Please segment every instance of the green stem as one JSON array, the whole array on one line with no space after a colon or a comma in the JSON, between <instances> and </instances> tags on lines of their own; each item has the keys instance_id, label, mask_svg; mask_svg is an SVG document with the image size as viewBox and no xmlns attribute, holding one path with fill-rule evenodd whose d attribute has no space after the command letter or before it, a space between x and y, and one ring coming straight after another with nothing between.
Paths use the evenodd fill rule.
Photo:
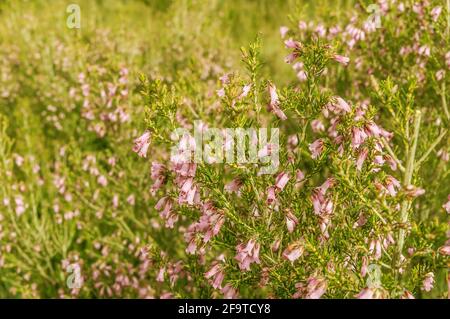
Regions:
<instances>
[{"instance_id":1,"label":"green stem","mask_svg":"<svg viewBox=\"0 0 450 319\"><path fill-rule=\"evenodd\" d=\"M405 172L405 168L403 166L401 162L395 154L390 146L387 141L383 138L381 139L383 144L386 148L389 154L397 164L398 168L399 166L400 171Z\"/></svg>"},{"instance_id":2,"label":"green stem","mask_svg":"<svg viewBox=\"0 0 450 319\"><path fill-rule=\"evenodd\" d=\"M427 159L429 155L440 142L443 139L447 132L447 130L444 130L432 144L424 154L417 162L415 166L418 169L423 162Z\"/></svg>"},{"instance_id":3,"label":"green stem","mask_svg":"<svg viewBox=\"0 0 450 319\"><path fill-rule=\"evenodd\" d=\"M447 120L450 120L450 115L447 104L446 97L446 89L445 80L443 80L442 85L441 94L442 104L444 109L445 115L446 113ZM450 16L450 13L449 14Z\"/></svg>"},{"instance_id":4,"label":"green stem","mask_svg":"<svg viewBox=\"0 0 450 319\"><path fill-rule=\"evenodd\" d=\"M407 153L407 160L405 172L403 180L403 186L406 187L411 184L412 176L413 176L415 156L419 134L422 113L416 110L414 120L414 129L413 142L411 147ZM404 228L401 228L399 232L397 251L397 255L395 259L399 264L402 253L405 239L406 231ZM403 225L408 222L408 208L410 203L410 199L404 199L401 206L400 218L399 222Z\"/></svg>"}]
</instances>

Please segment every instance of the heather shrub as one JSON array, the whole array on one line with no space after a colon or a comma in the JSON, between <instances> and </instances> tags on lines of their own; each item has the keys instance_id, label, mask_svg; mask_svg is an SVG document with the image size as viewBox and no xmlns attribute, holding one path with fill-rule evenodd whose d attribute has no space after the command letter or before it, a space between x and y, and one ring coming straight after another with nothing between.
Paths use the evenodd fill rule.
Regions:
<instances>
[{"instance_id":1,"label":"heather shrub","mask_svg":"<svg viewBox=\"0 0 450 319\"><path fill-rule=\"evenodd\" d=\"M0 211L0 297L177 298L448 298L450 185L448 88L450 67L448 7L440 1L381 1L305 2L263 1L259 3L231 1L147 1L119 2L110 6L81 1L86 14L81 30L69 30L63 27L65 4L56 2L44 17L37 14L41 4L4 2L1 13L12 32L2 28L1 92L0 107L1 206ZM137 28L143 12L155 18ZM26 13L28 21L20 20L15 13Z\"/></svg>"}]
</instances>

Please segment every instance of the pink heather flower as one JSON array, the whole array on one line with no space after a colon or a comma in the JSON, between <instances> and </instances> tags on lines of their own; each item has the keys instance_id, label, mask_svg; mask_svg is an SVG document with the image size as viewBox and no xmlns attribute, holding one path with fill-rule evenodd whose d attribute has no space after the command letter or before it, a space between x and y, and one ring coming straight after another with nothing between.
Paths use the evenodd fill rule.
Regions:
<instances>
[{"instance_id":1,"label":"pink heather flower","mask_svg":"<svg viewBox=\"0 0 450 319\"><path fill-rule=\"evenodd\" d=\"M237 256L236 254L235 258L238 262L240 270L250 270L250 266L253 262L259 264L260 262L259 258L260 244L253 239L250 239L247 244L242 243L236 246Z\"/></svg>"},{"instance_id":2,"label":"pink heather flower","mask_svg":"<svg viewBox=\"0 0 450 319\"><path fill-rule=\"evenodd\" d=\"M356 228L361 227L365 225L367 221L367 217L362 213L360 213L360 214L357 221L354 223L353 228Z\"/></svg>"},{"instance_id":3,"label":"pink heather flower","mask_svg":"<svg viewBox=\"0 0 450 319\"><path fill-rule=\"evenodd\" d=\"M99 184L104 187L106 186L108 182L106 177L103 175L99 175L101 176L98 176L97 180L98 184Z\"/></svg>"},{"instance_id":4,"label":"pink heather flower","mask_svg":"<svg viewBox=\"0 0 450 319\"><path fill-rule=\"evenodd\" d=\"M274 252L277 252L279 249L281 244L281 240L279 239L278 239L274 241L271 246L271 250Z\"/></svg>"},{"instance_id":5,"label":"pink heather flower","mask_svg":"<svg viewBox=\"0 0 450 319\"><path fill-rule=\"evenodd\" d=\"M401 299L415 299L415 298L412 294L412 293L407 290L405 290L401 297Z\"/></svg>"},{"instance_id":6,"label":"pink heather flower","mask_svg":"<svg viewBox=\"0 0 450 319\"><path fill-rule=\"evenodd\" d=\"M216 91L217 95L219 98L223 98L225 95L225 90L226 89L222 88Z\"/></svg>"},{"instance_id":7,"label":"pink heather flower","mask_svg":"<svg viewBox=\"0 0 450 319\"><path fill-rule=\"evenodd\" d=\"M137 153L140 157L144 157L144 159L147 155L147 152L150 145L150 142L149 142L151 134L149 131L145 131L144 134L134 140L134 144L133 151Z\"/></svg>"},{"instance_id":8,"label":"pink heather flower","mask_svg":"<svg viewBox=\"0 0 450 319\"><path fill-rule=\"evenodd\" d=\"M284 63L290 64L294 62L299 56L298 53L294 52L291 53L285 57L284 61L286 62Z\"/></svg>"},{"instance_id":9,"label":"pink heather flower","mask_svg":"<svg viewBox=\"0 0 450 319\"><path fill-rule=\"evenodd\" d=\"M300 56L300 52L302 47L301 43L290 38L284 42L286 47L293 50L285 59L285 63L291 64L292 63Z\"/></svg>"},{"instance_id":10,"label":"pink heather flower","mask_svg":"<svg viewBox=\"0 0 450 319\"><path fill-rule=\"evenodd\" d=\"M296 172L296 182L300 182L304 180L305 179L305 175L299 168Z\"/></svg>"},{"instance_id":11,"label":"pink heather flower","mask_svg":"<svg viewBox=\"0 0 450 319\"><path fill-rule=\"evenodd\" d=\"M421 290L428 292L431 291L434 286L434 273L432 272L430 272L426 274L422 284Z\"/></svg>"},{"instance_id":12,"label":"pink heather flower","mask_svg":"<svg viewBox=\"0 0 450 319\"><path fill-rule=\"evenodd\" d=\"M221 291L224 296L224 299L236 299L238 298L238 294L237 290L233 287L232 288L231 284L227 283L222 289Z\"/></svg>"},{"instance_id":13,"label":"pink heather flower","mask_svg":"<svg viewBox=\"0 0 450 319\"><path fill-rule=\"evenodd\" d=\"M165 226L168 228L173 228L174 224L178 221L178 215L172 211L172 209L173 203L171 199L167 197L162 197L157 203L155 206L156 210L160 211L159 215L160 213L161 218L165 220Z\"/></svg>"},{"instance_id":14,"label":"pink heather flower","mask_svg":"<svg viewBox=\"0 0 450 319\"><path fill-rule=\"evenodd\" d=\"M321 154L323 150L324 145L323 140L319 138L320 139L318 139L309 145L309 150L311 151L311 155L313 159L317 159Z\"/></svg>"},{"instance_id":15,"label":"pink heather flower","mask_svg":"<svg viewBox=\"0 0 450 319\"><path fill-rule=\"evenodd\" d=\"M290 211L288 211L286 215L286 223L289 234L293 232L295 227L298 223L298 220L296 216Z\"/></svg>"},{"instance_id":16,"label":"pink heather flower","mask_svg":"<svg viewBox=\"0 0 450 319\"><path fill-rule=\"evenodd\" d=\"M172 293L170 292L165 292L160 295L160 299L173 299L174 297Z\"/></svg>"},{"instance_id":17,"label":"pink heather flower","mask_svg":"<svg viewBox=\"0 0 450 319\"><path fill-rule=\"evenodd\" d=\"M399 181L393 177L389 175L388 175L385 182L386 183L385 186L388 192L392 197L396 196L398 190L401 186Z\"/></svg>"},{"instance_id":18,"label":"pink heather flower","mask_svg":"<svg viewBox=\"0 0 450 319\"><path fill-rule=\"evenodd\" d=\"M448 202L442 206L446 211L449 215L450 213L450 193L448 196Z\"/></svg>"},{"instance_id":19,"label":"pink heather flower","mask_svg":"<svg viewBox=\"0 0 450 319\"><path fill-rule=\"evenodd\" d=\"M286 120L287 118L283 111L279 108L280 104L277 92L276 91L276 86L271 83L269 83L268 88L270 96L270 101L268 105L268 111L273 113L279 118L282 120Z\"/></svg>"},{"instance_id":20,"label":"pink heather flower","mask_svg":"<svg viewBox=\"0 0 450 319\"><path fill-rule=\"evenodd\" d=\"M223 85L229 84L230 82L230 74L225 74L223 75L219 78L219 79Z\"/></svg>"},{"instance_id":21,"label":"pink heather flower","mask_svg":"<svg viewBox=\"0 0 450 319\"><path fill-rule=\"evenodd\" d=\"M304 21L299 21L298 26L299 29L302 30L306 30L307 28L307 23Z\"/></svg>"},{"instance_id":22,"label":"pink heather flower","mask_svg":"<svg viewBox=\"0 0 450 319\"><path fill-rule=\"evenodd\" d=\"M211 269L205 273L205 278L207 279L211 279L211 284L214 289L222 289L222 284L225 274L220 263L218 261L214 261Z\"/></svg>"},{"instance_id":23,"label":"pink heather flower","mask_svg":"<svg viewBox=\"0 0 450 319\"><path fill-rule=\"evenodd\" d=\"M361 276L364 277L367 275L368 267L368 261L369 263L367 256L363 256L362 259L362 264L360 272Z\"/></svg>"},{"instance_id":24,"label":"pink heather flower","mask_svg":"<svg viewBox=\"0 0 450 319\"><path fill-rule=\"evenodd\" d=\"M298 144L298 136L295 134L293 134L288 136L288 142L287 142L289 147L291 148L289 149L294 149Z\"/></svg>"},{"instance_id":25,"label":"pink heather flower","mask_svg":"<svg viewBox=\"0 0 450 319\"><path fill-rule=\"evenodd\" d=\"M164 183L166 178L165 173L166 169L164 165L156 162L152 162L151 169L151 178L154 182L154 183L151 188L151 193L154 194Z\"/></svg>"},{"instance_id":26,"label":"pink heather flower","mask_svg":"<svg viewBox=\"0 0 450 319\"><path fill-rule=\"evenodd\" d=\"M280 32L281 38L285 38L285 37L289 30L289 28L285 26L281 26L280 28Z\"/></svg>"},{"instance_id":27,"label":"pink heather flower","mask_svg":"<svg viewBox=\"0 0 450 319\"><path fill-rule=\"evenodd\" d=\"M282 191L288 182L289 180L289 176L287 173L283 172L281 172L276 178L275 187L280 191Z\"/></svg>"},{"instance_id":28,"label":"pink heather flower","mask_svg":"<svg viewBox=\"0 0 450 319\"><path fill-rule=\"evenodd\" d=\"M432 9L431 14L433 20L435 23L438 19L441 13L442 9L442 7L441 6L437 6Z\"/></svg>"},{"instance_id":29,"label":"pink heather flower","mask_svg":"<svg viewBox=\"0 0 450 319\"><path fill-rule=\"evenodd\" d=\"M242 92L239 96L238 98L239 100L247 96L248 96L249 93L251 89L252 85L253 84L249 84L244 86Z\"/></svg>"},{"instance_id":30,"label":"pink heather flower","mask_svg":"<svg viewBox=\"0 0 450 319\"><path fill-rule=\"evenodd\" d=\"M297 73L297 77L299 81L303 82L307 80L308 76L306 72L307 71L302 70Z\"/></svg>"},{"instance_id":31,"label":"pink heather flower","mask_svg":"<svg viewBox=\"0 0 450 319\"><path fill-rule=\"evenodd\" d=\"M164 282L164 280L165 268L163 267L159 269L156 279L156 281L160 282Z\"/></svg>"},{"instance_id":32,"label":"pink heather flower","mask_svg":"<svg viewBox=\"0 0 450 319\"><path fill-rule=\"evenodd\" d=\"M132 206L136 205L135 204L135 196L132 194L128 196L127 199L128 204L130 204Z\"/></svg>"},{"instance_id":33,"label":"pink heather flower","mask_svg":"<svg viewBox=\"0 0 450 319\"><path fill-rule=\"evenodd\" d=\"M345 113L347 113L351 111L351 109L348 103L340 97L338 96L334 99L336 99L336 107L341 110Z\"/></svg>"},{"instance_id":34,"label":"pink heather flower","mask_svg":"<svg viewBox=\"0 0 450 319\"><path fill-rule=\"evenodd\" d=\"M419 47L418 52L418 54L424 56L429 57L430 55L430 47L426 45L422 45L424 46Z\"/></svg>"},{"instance_id":35,"label":"pink heather flower","mask_svg":"<svg viewBox=\"0 0 450 319\"><path fill-rule=\"evenodd\" d=\"M435 75L437 81L441 81L444 77L445 75L445 71L441 69L442 70L438 70Z\"/></svg>"},{"instance_id":36,"label":"pink heather flower","mask_svg":"<svg viewBox=\"0 0 450 319\"><path fill-rule=\"evenodd\" d=\"M439 248L439 253L446 256L450 256L450 245L445 245L447 246L443 246Z\"/></svg>"},{"instance_id":37,"label":"pink heather flower","mask_svg":"<svg viewBox=\"0 0 450 319\"><path fill-rule=\"evenodd\" d=\"M350 58L343 56L335 54L332 57L334 60L343 65L346 66L349 64L350 60Z\"/></svg>"},{"instance_id":38,"label":"pink heather flower","mask_svg":"<svg viewBox=\"0 0 450 319\"><path fill-rule=\"evenodd\" d=\"M397 169L397 162L389 155L385 155L384 158L387 163L393 171L396 171Z\"/></svg>"},{"instance_id":39,"label":"pink heather flower","mask_svg":"<svg viewBox=\"0 0 450 319\"><path fill-rule=\"evenodd\" d=\"M366 125L366 131L369 136L377 137L377 138L381 136L382 132L382 130L378 125L373 122L371 122Z\"/></svg>"},{"instance_id":40,"label":"pink heather flower","mask_svg":"<svg viewBox=\"0 0 450 319\"><path fill-rule=\"evenodd\" d=\"M320 120L316 119L311 122L311 125L313 132L318 133L325 130L325 128L323 124Z\"/></svg>"},{"instance_id":41,"label":"pink heather flower","mask_svg":"<svg viewBox=\"0 0 450 319\"><path fill-rule=\"evenodd\" d=\"M241 180L236 178L237 179L233 179L230 183L226 184L224 188L226 192L239 194L240 190L242 186L243 185Z\"/></svg>"},{"instance_id":42,"label":"pink heather flower","mask_svg":"<svg viewBox=\"0 0 450 319\"><path fill-rule=\"evenodd\" d=\"M406 194L411 197L417 197L423 195L425 192L425 190L421 188L418 188L412 185L408 185L406 188Z\"/></svg>"},{"instance_id":43,"label":"pink heather flower","mask_svg":"<svg viewBox=\"0 0 450 319\"><path fill-rule=\"evenodd\" d=\"M304 247L301 242L296 242L291 244L282 252L283 257L291 262L293 262L303 255L304 249Z\"/></svg>"},{"instance_id":44,"label":"pink heather flower","mask_svg":"<svg viewBox=\"0 0 450 319\"><path fill-rule=\"evenodd\" d=\"M203 243L207 243L210 239L218 234L225 220L223 213L215 208L211 202L206 202L201 207L202 215L197 223L196 221L190 225L184 235L186 241L188 245L186 252L190 254L194 254L197 250L197 243L196 241L198 237L203 237Z\"/></svg>"},{"instance_id":45,"label":"pink heather flower","mask_svg":"<svg viewBox=\"0 0 450 319\"><path fill-rule=\"evenodd\" d=\"M15 197L15 205L16 203L15 211L17 216L21 216L25 211L26 210L25 205L23 199L24 198L20 195L19 195Z\"/></svg>"},{"instance_id":46,"label":"pink heather flower","mask_svg":"<svg viewBox=\"0 0 450 319\"><path fill-rule=\"evenodd\" d=\"M375 292L373 288L364 288L360 293L355 296L358 299L374 299L374 292Z\"/></svg>"},{"instance_id":47,"label":"pink heather flower","mask_svg":"<svg viewBox=\"0 0 450 319\"><path fill-rule=\"evenodd\" d=\"M338 96L334 97L333 97L327 105L327 109L337 114L344 113L348 113L351 111L351 107L350 106L345 100Z\"/></svg>"},{"instance_id":48,"label":"pink heather flower","mask_svg":"<svg viewBox=\"0 0 450 319\"><path fill-rule=\"evenodd\" d=\"M326 280L320 277L310 276L307 281L306 287L304 283L298 283L294 285L297 290L297 292L291 297L295 298L314 299L318 299L325 293L327 285Z\"/></svg>"},{"instance_id":49,"label":"pink heather flower","mask_svg":"<svg viewBox=\"0 0 450 319\"><path fill-rule=\"evenodd\" d=\"M356 163L356 167L358 171L361 171L362 169L363 164L366 159L368 155L368 150L367 148L363 148L360 152L357 159Z\"/></svg>"},{"instance_id":50,"label":"pink heather flower","mask_svg":"<svg viewBox=\"0 0 450 319\"><path fill-rule=\"evenodd\" d=\"M378 261L381 257L382 253L382 249L380 240L376 239L377 240L371 240L369 248L369 252L374 255L374 259Z\"/></svg>"},{"instance_id":51,"label":"pink heather flower","mask_svg":"<svg viewBox=\"0 0 450 319\"><path fill-rule=\"evenodd\" d=\"M316 189L311 196L311 200L313 204L314 212L315 214L320 216L322 215L326 216L331 214L333 209L333 204L331 200L326 198L325 197L323 193L323 192L318 189Z\"/></svg>"},{"instance_id":52,"label":"pink heather flower","mask_svg":"<svg viewBox=\"0 0 450 319\"><path fill-rule=\"evenodd\" d=\"M258 158L263 158L272 155L273 151L277 149L279 147L275 144L268 143L262 148L258 151Z\"/></svg>"},{"instance_id":53,"label":"pink heather flower","mask_svg":"<svg viewBox=\"0 0 450 319\"><path fill-rule=\"evenodd\" d=\"M323 294L325 293L327 286L326 280L322 278L315 277L311 276L313 277L308 278L307 285L307 293L305 297L305 299L320 299Z\"/></svg>"},{"instance_id":54,"label":"pink heather flower","mask_svg":"<svg viewBox=\"0 0 450 319\"><path fill-rule=\"evenodd\" d=\"M336 182L335 178L331 177L329 178L327 178L323 184L317 189L324 195L325 195L328 189L334 186Z\"/></svg>"},{"instance_id":55,"label":"pink heather flower","mask_svg":"<svg viewBox=\"0 0 450 319\"><path fill-rule=\"evenodd\" d=\"M362 145L368 136L367 135L363 129L358 127L354 127L352 130L352 146L354 149L359 148L360 145Z\"/></svg>"},{"instance_id":56,"label":"pink heather flower","mask_svg":"<svg viewBox=\"0 0 450 319\"><path fill-rule=\"evenodd\" d=\"M284 42L286 47L287 48L297 50L301 49L302 46L300 42L296 41L295 41L291 38Z\"/></svg>"},{"instance_id":57,"label":"pink heather flower","mask_svg":"<svg viewBox=\"0 0 450 319\"><path fill-rule=\"evenodd\" d=\"M276 201L276 195L275 190L277 189L273 186L267 188L267 203L269 206L273 205Z\"/></svg>"}]
</instances>

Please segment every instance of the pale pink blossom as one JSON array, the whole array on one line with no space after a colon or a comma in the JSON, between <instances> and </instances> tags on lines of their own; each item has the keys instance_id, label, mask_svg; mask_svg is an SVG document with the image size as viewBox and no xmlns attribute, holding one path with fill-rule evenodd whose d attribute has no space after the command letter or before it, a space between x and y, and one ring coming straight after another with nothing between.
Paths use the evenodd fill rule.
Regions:
<instances>
[{"instance_id":1,"label":"pale pink blossom","mask_svg":"<svg viewBox=\"0 0 450 319\"><path fill-rule=\"evenodd\" d=\"M226 192L233 193L237 193L238 195L243 184L241 180L237 178L235 179L233 179L230 183L226 184L224 188Z\"/></svg>"},{"instance_id":2,"label":"pale pink blossom","mask_svg":"<svg viewBox=\"0 0 450 319\"><path fill-rule=\"evenodd\" d=\"M280 108L280 103L278 95L276 91L276 86L271 83L269 83L268 88L270 96L270 101L268 105L268 111L273 113L279 118L282 120L286 120L287 118L283 111Z\"/></svg>"},{"instance_id":3,"label":"pale pink blossom","mask_svg":"<svg viewBox=\"0 0 450 319\"><path fill-rule=\"evenodd\" d=\"M362 169L363 164L366 159L368 155L368 150L367 148L363 148L359 153L356 163L356 167L358 171L361 171Z\"/></svg>"},{"instance_id":4,"label":"pale pink blossom","mask_svg":"<svg viewBox=\"0 0 450 319\"><path fill-rule=\"evenodd\" d=\"M445 256L450 256L450 243L449 245L443 246L439 248L439 253Z\"/></svg>"},{"instance_id":5,"label":"pale pink blossom","mask_svg":"<svg viewBox=\"0 0 450 319\"><path fill-rule=\"evenodd\" d=\"M434 286L434 281L435 283L434 277L434 273L432 272L430 272L426 274L424 280L423 279L421 290L428 292L430 292Z\"/></svg>"},{"instance_id":6,"label":"pale pink blossom","mask_svg":"<svg viewBox=\"0 0 450 319\"><path fill-rule=\"evenodd\" d=\"M160 282L164 282L165 268L163 267L159 269L156 279L156 281Z\"/></svg>"},{"instance_id":7,"label":"pale pink blossom","mask_svg":"<svg viewBox=\"0 0 450 319\"><path fill-rule=\"evenodd\" d=\"M355 149L360 147L368 137L363 128L355 127L352 130L352 147Z\"/></svg>"},{"instance_id":8,"label":"pale pink blossom","mask_svg":"<svg viewBox=\"0 0 450 319\"><path fill-rule=\"evenodd\" d=\"M298 50L302 48L302 46L300 42L296 41L291 38L284 42L286 47L287 48L292 49L296 49Z\"/></svg>"},{"instance_id":9,"label":"pale pink blossom","mask_svg":"<svg viewBox=\"0 0 450 319\"><path fill-rule=\"evenodd\" d=\"M321 154L322 153L324 148L324 144L323 140L319 138L309 145L309 150L311 151L311 155L313 159L317 159Z\"/></svg>"},{"instance_id":10,"label":"pale pink blossom","mask_svg":"<svg viewBox=\"0 0 450 319\"><path fill-rule=\"evenodd\" d=\"M237 289L231 286L231 284L227 283L222 289L221 291L224 296L224 299L237 299L238 297L238 293Z\"/></svg>"},{"instance_id":11,"label":"pale pink blossom","mask_svg":"<svg viewBox=\"0 0 450 319\"><path fill-rule=\"evenodd\" d=\"M222 289L222 284L225 274L223 270L222 265L217 261L215 261L210 269L210 270L205 273L205 278L207 279L211 279L211 284L214 289Z\"/></svg>"},{"instance_id":12,"label":"pale pink blossom","mask_svg":"<svg viewBox=\"0 0 450 319\"><path fill-rule=\"evenodd\" d=\"M282 172L276 177L275 186L279 191L282 191L288 182L289 180L289 176L286 172Z\"/></svg>"},{"instance_id":13,"label":"pale pink blossom","mask_svg":"<svg viewBox=\"0 0 450 319\"><path fill-rule=\"evenodd\" d=\"M303 244L299 241L289 245L282 253L283 257L291 262L293 262L303 255L304 249L304 248Z\"/></svg>"},{"instance_id":14,"label":"pale pink blossom","mask_svg":"<svg viewBox=\"0 0 450 319\"><path fill-rule=\"evenodd\" d=\"M296 283L295 287L298 291L291 297L295 298L314 299L320 299L325 292L327 287L327 283L325 279L321 277L311 276L307 280L306 286L304 283Z\"/></svg>"},{"instance_id":15,"label":"pale pink blossom","mask_svg":"<svg viewBox=\"0 0 450 319\"><path fill-rule=\"evenodd\" d=\"M287 228L289 233L291 233L295 230L294 229L298 223L298 220L296 216L290 211L288 211L286 215L286 222Z\"/></svg>"},{"instance_id":16,"label":"pale pink blossom","mask_svg":"<svg viewBox=\"0 0 450 319\"><path fill-rule=\"evenodd\" d=\"M408 196L413 197L417 197L422 195L425 194L425 190L421 188L416 187L412 185L408 185L406 188L405 192Z\"/></svg>"},{"instance_id":17,"label":"pale pink blossom","mask_svg":"<svg viewBox=\"0 0 450 319\"><path fill-rule=\"evenodd\" d=\"M350 106L345 100L338 96L334 97L333 97L327 105L327 109L337 114L344 113L348 113L351 111L351 107Z\"/></svg>"},{"instance_id":18,"label":"pale pink blossom","mask_svg":"<svg viewBox=\"0 0 450 319\"><path fill-rule=\"evenodd\" d=\"M412 294L412 293L407 290L405 290L400 298L403 299L415 299L415 298Z\"/></svg>"},{"instance_id":19,"label":"pale pink blossom","mask_svg":"<svg viewBox=\"0 0 450 319\"><path fill-rule=\"evenodd\" d=\"M216 91L218 97L222 98L225 97L226 93L225 94L225 89L223 88L220 89Z\"/></svg>"},{"instance_id":20,"label":"pale pink blossom","mask_svg":"<svg viewBox=\"0 0 450 319\"><path fill-rule=\"evenodd\" d=\"M299 168L296 172L296 182L300 182L304 180L305 179L305 175Z\"/></svg>"},{"instance_id":21,"label":"pale pink blossom","mask_svg":"<svg viewBox=\"0 0 450 319\"><path fill-rule=\"evenodd\" d=\"M346 66L349 64L350 60L350 58L336 54L335 53L332 57L334 60L343 65Z\"/></svg>"},{"instance_id":22,"label":"pale pink blossom","mask_svg":"<svg viewBox=\"0 0 450 319\"><path fill-rule=\"evenodd\" d=\"M445 71L441 69L442 70L438 70L435 75L437 81L441 81L444 77L445 75Z\"/></svg>"},{"instance_id":23,"label":"pale pink blossom","mask_svg":"<svg viewBox=\"0 0 450 319\"><path fill-rule=\"evenodd\" d=\"M374 288L364 288L360 293L355 296L358 299L374 299L374 292L375 294Z\"/></svg>"},{"instance_id":24,"label":"pale pink blossom","mask_svg":"<svg viewBox=\"0 0 450 319\"><path fill-rule=\"evenodd\" d=\"M285 38L285 37L289 30L289 28L285 26L281 26L279 31L280 31L281 38Z\"/></svg>"},{"instance_id":25,"label":"pale pink blossom","mask_svg":"<svg viewBox=\"0 0 450 319\"><path fill-rule=\"evenodd\" d=\"M250 270L250 266L253 262L259 264L260 262L259 258L260 244L253 239L250 239L246 244L242 243L236 246L237 256L236 254L235 258L238 262L239 268L242 270Z\"/></svg>"},{"instance_id":26,"label":"pale pink blossom","mask_svg":"<svg viewBox=\"0 0 450 319\"><path fill-rule=\"evenodd\" d=\"M147 156L147 152L150 145L150 138L151 134L149 131L145 131L142 135L134 140L134 144L133 151L137 153L140 157L145 157Z\"/></svg>"},{"instance_id":27,"label":"pale pink blossom","mask_svg":"<svg viewBox=\"0 0 450 319\"><path fill-rule=\"evenodd\" d=\"M103 175L99 175L97 179L98 184L99 184L104 187L107 186L108 183L107 178Z\"/></svg>"},{"instance_id":28,"label":"pale pink blossom","mask_svg":"<svg viewBox=\"0 0 450 319\"><path fill-rule=\"evenodd\" d=\"M447 203L446 203L442 206L446 211L449 215L450 213L450 194L448 195L448 199Z\"/></svg>"},{"instance_id":29,"label":"pale pink blossom","mask_svg":"<svg viewBox=\"0 0 450 319\"><path fill-rule=\"evenodd\" d=\"M441 13L442 9L442 7L441 6L438 6L434 7L431 11L431 15L434 22L436 22L438 19Z\"/></svg>"},{"instance_id":30,"label":"pale pink blossom","mask_svg":"<svg viewBox=\"0 0 450 319\"><path fill-rule=\"evenodd\" d=\"M388 192L392 197L396 196L398 190L401 186L399 181L393 177L389 175L388 175L385 182L385 186Z\"/></svg>"},{"instance_id":31,"label":"pale pink blossom","mask_svg":"<svg viewBox=\"0 0 450 319\"><path fill-rule=\"evenodd\" d=\"M316 119L311 122L311 127L313 131L313 132L317 133L321 132L325 130L325 127L321 121L317 119Z\"/></svg>"},{"instance_id":32,"label":"pale pink blossom","mask_svg":"<svg viewBox=\"0 0 450 319\"><path fill-rule=\"evenodd\" d=\"M270 186L272 187L267 188L267 204L270 205L274 204L276 201L276 192L275 194L276 188L274 186Z\"/></svg>"}]
</instances>

